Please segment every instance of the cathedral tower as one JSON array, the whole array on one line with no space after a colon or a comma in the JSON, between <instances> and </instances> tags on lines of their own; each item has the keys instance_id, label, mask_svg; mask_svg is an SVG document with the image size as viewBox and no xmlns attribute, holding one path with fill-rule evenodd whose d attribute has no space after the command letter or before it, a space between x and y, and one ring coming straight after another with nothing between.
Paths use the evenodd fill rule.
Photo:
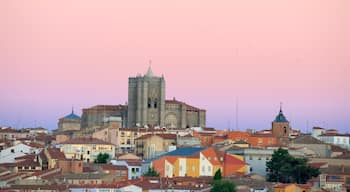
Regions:
<instances>
[{"instance_id":1,"label":"cathedral tower","mask_svg":"<svg viewBox=\"0 0 350 192\"><path fill-rule=\"evenodd\" d=\"M129 77L128 88L128 127L149 125L154 126L164 126L165 104L165 82L164 77L158 77L154 76L151 67L149 67L147 73L143 76L139 75L136 77Z\"/></svg>"}]
</instances>

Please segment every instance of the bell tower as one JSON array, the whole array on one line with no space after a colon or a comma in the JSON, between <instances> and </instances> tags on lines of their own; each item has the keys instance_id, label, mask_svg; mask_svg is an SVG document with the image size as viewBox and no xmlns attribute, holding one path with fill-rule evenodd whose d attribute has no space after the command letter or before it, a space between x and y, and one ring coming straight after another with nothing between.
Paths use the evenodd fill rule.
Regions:
<instances>
[{"instance_id":1,"label":"bell tower","mask_svg":"<svg viewBox=\"0 0 350 192\"><path fill-rule=\"evenodd\" d=\"M272 134L277 137L289 137L290 131L291 130L289 122L286 118L284 114L283 115L282 106L282 102L280 105L280 110L274 121L272 123Z\"/></svg>"},{"instance_id":2,"label":"bell tower","mask_svg":"<svg viewBox=\"0 0 350 192\"><path fill-rule=\"evenodd\" d=\"M164 126L165 102L165 81L163 76L161 77L154 76L151 66L149 66L148 70L143 76L139 75L136 77L129 77L128 100L128 127L141 126L151 125L152 126Z\"/></svg>"}]
</instances>

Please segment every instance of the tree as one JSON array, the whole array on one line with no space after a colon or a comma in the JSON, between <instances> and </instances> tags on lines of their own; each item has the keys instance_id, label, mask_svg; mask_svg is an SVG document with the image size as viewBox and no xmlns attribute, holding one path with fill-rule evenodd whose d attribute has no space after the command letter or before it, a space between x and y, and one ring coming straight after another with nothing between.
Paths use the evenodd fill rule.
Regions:
<instances>
[{"instance_id":1,"label":"tree","mask_svg":"<svg viewBox=\"0 0 350 192\"><path fill-rule=\"evenodd\" d=\"M235 183L231 182L233 181L221 180L215 180L212 189L211 188L210 192L236 192L236 187Z\"/></svg>"},{"instance_id":2,"label":"tree","mask_svg":"<svg viewBox=\"0 0 350 192\"><path fill-rule=\"evenodd\" d=\"M109 158L109 154L105 153L99 153L97 157L94 162L97 163L107 163L107 161Z\"/></svg>"},{"instance_id":3,"label":"tree","mask_svg":"<svg viewBox=\"0 0 350 192\"><path fill-rule=\"evenodd\" d=\"M319 176L319 171L317 168L313 168L307 165L307 158L295 158L289 154L288 150L280 148L274 152L271 159L271 160L266 163L268 170L267 180L271 182L294 183L306 183L310 178Z\"/></svg>"},{"instance_id":4,"label":"tree","mask_svg":"<svg viewBox=\"0 0 350 192\"><path fill-rule=\"evenodd\" d=\"M152 168L150 167L149 166L148 172L143 175L143 176L150 177L158 177L161 175L153 169L153 166Z\"/></svg>"},{"instance_id":5,"label":"tree","mask_svg":"<svg viewBox=\"0 0 350 192\"><path fill-rule=\"evenodd\" d=\"M222 178L221 169L218 169L215 173L213 180L215 181L223 179Z\"/></svg>"}]
</instances>

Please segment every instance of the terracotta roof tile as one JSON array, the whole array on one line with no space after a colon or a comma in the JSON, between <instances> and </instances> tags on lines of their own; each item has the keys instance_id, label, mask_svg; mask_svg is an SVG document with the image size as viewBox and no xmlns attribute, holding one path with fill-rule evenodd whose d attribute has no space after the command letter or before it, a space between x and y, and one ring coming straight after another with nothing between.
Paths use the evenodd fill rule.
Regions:
<instances>
[{"instance_id":1,"label":"terracotta roof tile","mask_svg":"<svg viewBox=\"0 0 350 192\"><path fill-rule=\"evenodd\" d=\"M59 150L58 148L47 148L47 151L51 158L53 159L64 160L66 159L64 153Z\"/></svg>"},{"instance_id":2,"label":"terracotta roof tile","mask_svg":"<svg viewBox=\"0 0 350 192\"><path fill-rule=\"evenodd\" d=\"M178 137L177 136L176 134L145 134L147 135L143 135L137 138L137 140L142 139L146 139L150 138L154 136L156 136L160 137L164 139L169 139L174 140Z\"/></svg>"}]
</instances>

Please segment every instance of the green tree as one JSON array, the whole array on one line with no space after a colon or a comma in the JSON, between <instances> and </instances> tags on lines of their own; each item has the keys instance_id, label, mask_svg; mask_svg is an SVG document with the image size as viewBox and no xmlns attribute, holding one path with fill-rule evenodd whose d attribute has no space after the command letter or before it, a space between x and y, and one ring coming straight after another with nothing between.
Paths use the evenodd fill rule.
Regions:
<instances>
[{"instance_id":1,"label":"green tree","mask_svg":"<svg viewBox=\"0 0 350 192\"><path fill-rule=\"evenodd\" d=\"M148 172L143 175L143 176L150 177L158 177L161 175L153 169L154 168L149 167Z\"/></svg>"},{"instance_id":2,"label":"green tree","mask_svg":"<svg viewBox=\"0 0 350 192\"><path fill-rule=\"evenodd\" d=\"M236 192L236 187L235 183L231 182L233 181L221 180L215 180L212 189L211 188L210 192Z\"/></svg>"},{"instance_id":3,"label":"green tree","mask_svg":"<svg viewBox=\"0 0 350 192\"><path fill-rule=\"evenodd\" d=\"M109 158L109 154L105 153L99 153L97 157L94 162L95 163L107 163L107 161Z\"/></svg>"},{"instance_id":4,"label":"green tree","mask_svg":"<svg viewBox=\"0 0 350 192\"><path fill-rule=\"evenodd\" d=\"M313 168L307 165L307 158L296 158L290 155L287 150L280 148L274 152L271 159L271 160L266 163L268 169L267 180L271 182L294 183L306 183L310 178L319 176L319 171L317 168Z\"/></svg>"},{"instance_id":5,"label":"green tree","mask_svg":"<svg viewBox=\"0 0 350 192\"><path fill-rule=\"evenodd\" d=\"M215 181L223 179L222 178L221 169L218 169L215 173L213 180Z\"/></svg>"}]
</instances>

